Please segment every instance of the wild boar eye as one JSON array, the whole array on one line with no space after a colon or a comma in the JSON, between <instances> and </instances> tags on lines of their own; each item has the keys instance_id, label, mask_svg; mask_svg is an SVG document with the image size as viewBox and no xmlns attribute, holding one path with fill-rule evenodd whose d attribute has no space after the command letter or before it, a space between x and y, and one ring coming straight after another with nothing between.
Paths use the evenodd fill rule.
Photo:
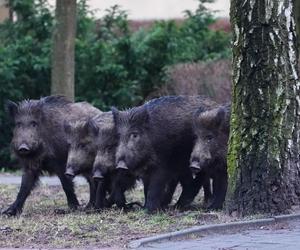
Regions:
<instances>
[{"instance_id":1,"label":"wild boar eye","mask_svg":"<svg viewBox=\"0 0 300 250\"><path fill-rule=\"evenodd\" d=\"M208 135L205 137L206 141L210 142L213 138L213 136L212 135Z\"/></svg>"},{"instance_id":2,"label":"wild boar eye","mask_svg":"<svg viewBox=\"0 0 300 250\"><path fill-rule=\"evenodd\" d=\"M140 135L136 132L132 132L130 135L131 138L133 139L137 139L139 136Z\"/></svg>"},{"instance_id":3,"label":"wild boar eye","mask_svg":"<svg viewBox=\"0 0 300 250\"><path fill-rule=\"evenodd\" d=\"M31 120L30 125L33 127L37 127L38 124L36 123L38 122L32 121Z\"/></svg>"},{"instance_id":4,"label":"wild boar eye","mask_svg":"<svg viewBox=\"0 0 300 250\"><path fill-rule=\"evenodd\" d=\"M114 146L108 146L107 148L106 146L105 152L107 153L111 151L112 151L113 147Z\"/></svg>"},{"instance_id":5,"label":"wild boar eye","mask_svg":"<svg viewBox=\"0 0 300 250\"><path fill-rule=\"evenodd\" d=\"M87 144L83 143L82 143L78 145L78 148L83 149L85 148Z\"/></svg>"},{"instance_id":6,"label":"wild boar eye","mask_svg":"<svg viewBox=\"0 0 300 250\"><path fill-rule=\"evenodd\" d=\"M18 122L14 125L19 128L20 128L22 124L20 123L22 122Z\"/></svg>"}]
</instances>

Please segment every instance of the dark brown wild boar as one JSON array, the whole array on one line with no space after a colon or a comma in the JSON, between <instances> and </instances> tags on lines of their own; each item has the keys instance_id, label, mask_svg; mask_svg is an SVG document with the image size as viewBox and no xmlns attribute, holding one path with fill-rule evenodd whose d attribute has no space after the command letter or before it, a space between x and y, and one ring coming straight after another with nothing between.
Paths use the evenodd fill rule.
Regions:
<instances>
[{"instance_id":1,"label":"dark brown wild boar","mask_svg":"<svg viewBox=\"0 0 300 250\"><path fill-rule=\"evenodd\" d=\"M182 193L176 206L182 207L186 206L192 201L191 196L193 193L193 180L191 170L189 167L189 160L193 147L195 136L193 130L192 120L194 112L200 107L204 109L210 109L217 104L206 98L198 96L167 96L150 101L143 105L123 112L113 109L114 118L120 138L116 154L117 169L126 169L143 180L144 185L145 203L145 207L148 212L152 212L164 208L171 200L173 193L178 181L182 184Z\"/></svg>"},{"instance_id":2,"label":"dark brown wild boar","mask_svg":"<svg viewBox=\"0 0 300 250\"><path fill-rule=\"evenodd\" d=\"M65 130L69 137L70 146L69 151L66 171L66 175L70 177L80 174L91 176L93 172L94 185L97 189L93 202L90 206L99 209L110 206L113 202L118 204L124 202L124 197L120 197L116 195L116 200L111 196L108 202L107 197L111 192L113 185L119 185L120 183L113 182L114 178L115 162L115 153L118 141L117 135L112 114L111 112L104 112L93 117L87 119L65 124ZM136 181L133 181L132 187ZM122 200L119 203L118 200Z\"/></svg>"},{"instance_id":3,"label":"dark brown wild boar","mask_svg":"<svg viewBox=\"0 0 300 250\"><path fill-rule=\"evenodd\" d=\"M83 175L87 180L89 184L90 190L90 198L88 203L84 209L91 209L95 207L97 186L93 178L92 168L95 157L96 151L96 147L95 143L98 132L98 128L92 121L93 116L94 118L96 112L93 112L89 115L84 117L79 120L64 123L64 126L69 146L68 156L65 175L70 179L72 179L77 175ZM105 115L105 113L99 110L96 116L100 116Z\"/></svg>"},{"instance_id":4,"label":"dark brown wild boar","mask_svg":"<svg viewBox=\"0 0 300 250\"><path fill-rule=\"evenodd\" d=\"M115 204L120 208L126 208L126 201L124 193L127 190L131 189L135 186L136 178L127 171L123 174L121 179L118 175L119 173L116 169L115 158L116 150L118 143L118 136L112 114L111 112L108 112L109 116L106 120L104 127L102 124L104 122L98 119L94 119L97 125L101 128L97 137L97 152L94 163L93 167L94 177L97 181L98 185L96 203L96 208L99 209ZM106 198L108 194L109 196L108 201ZM119 192L117 191L122 190Z\"/></svg>"},{"instance_id":5,"label":"dark brown wild boar","mask_svg":"<svg viewBox=\"0 0 300 250\"><path fill-rule=\"evenodd\" d=\"M8 112L14 123L13 138L11 144L12 151L17 157L22 167L23 171L21 186L15 202L6 209L3 213L10 216L20 214L26 199L39 180L39 178L45 171L51 175L57 175L60 180L67 197L69 208L76 209L79 204L75 194L72 181L66 178L64 174L66 165L68 150L68 143L66 134L64 130L64 123L68 121L80 119L90 113L99 111L87 103L73 103L62 96L49 96L36 100L26 100L17 104L8 100L6 107Z\"/></svg>"},{"instance_id":6,"label":"dark brown wild boar","mask_svg":"<svg viewBox=\"0 0 300 250\"><path fill-rule=\"evenodd\" d=\"M111 127L111 123L113 122L112 114L107 112L100 112L95 116L91 117L87 117L87 119L83 119L65 124L65 130L68 136L70 146L68 156L66 171L65 173L68 178L72 178L80 174L86 176L90 179L91 178L92 187L94 187L90 189L90 201L87 206L87 208L95 208L96 200L96 192L98 183L96 183L93 177L93 166L97 152L98 148L98 138L107 127Z\"/></svg>"},{"instance_id":7,"label":"dark brown wild boar","mask_svg":"<svg viewBox=\"0 0 300 250\"><path fill-rule=\"evenodd\" d=\"M226 104L226 105L215 108L211 110L205 111L201 109L195 114L194 121L194 130L197 137L191 157L190 162L192 170L196 173L195 188L196 194L207 179L208 178L212 179L213 189L213 195L211 204L207 205L209 209L221 209L224 201L227 189L227 148L230 126L230 104Z\"/></svg>"}]
</instances>

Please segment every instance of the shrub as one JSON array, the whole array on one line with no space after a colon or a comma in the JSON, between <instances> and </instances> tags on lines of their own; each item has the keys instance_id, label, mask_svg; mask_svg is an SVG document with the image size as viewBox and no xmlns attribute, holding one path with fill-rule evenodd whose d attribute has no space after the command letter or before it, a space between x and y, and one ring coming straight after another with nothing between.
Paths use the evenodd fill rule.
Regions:
<instances>
[{"instance_id":1,"label":"shrub","mask_svg":"<svg viewBox=\"0 0 300 250\"><path fill-rule=\"evenodd\" d=\"M40 96L49 94L50 88L50 64L49 59L50 49L50 42L49 37L51 37L52 17L50 12L45 2L41 1L34 3L30 0L20 1L13 1L13 6L17 13L19 20L13 23L8 21L0 25L0 117L0 168L8 165L10 161L9 148L9 142L11 137L10 122L4 112L4 103L6 99L19 100L29 98L36 98Z\"/></svg>"},{"instance_id":2,"label":"shrub","mask_svg":"<svg viewBox=\"0 0 300 250\"><path fill-rule=\"evenodd\" d=\"M231 100L231 61L227 59L226 60L222 59L224 60L213 61L206 63L202 62L198 63L192 63L178 64L167 68L166 73L167 80L165 85L155 93L152 93L152 97L154 96L169 95L181 95L179 94L188 95L205 95L210 97L219 103L227 102Z\"/></svg>"}]
</instances>

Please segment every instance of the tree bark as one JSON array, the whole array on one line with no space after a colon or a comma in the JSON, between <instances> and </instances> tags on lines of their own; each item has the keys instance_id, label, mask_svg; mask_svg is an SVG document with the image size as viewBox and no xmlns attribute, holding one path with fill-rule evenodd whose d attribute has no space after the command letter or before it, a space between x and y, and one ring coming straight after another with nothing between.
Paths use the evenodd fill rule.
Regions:
<instances>
[{"instance_id":1,"label":"tree bark","mask_svg":"<svg viewBox=\"0 0 300 250\"><path fill-rule=\"evenodd\" d=\"M300 42L300 0L294 0L295 12L296 29L297 33L297 44L298 50L299 52Z\"/></svg>"},{"instance_id":2,"label":"tree bark","mask_svg":"<svg viewBox=\"0 0 300 250\"><path fill-rule=\"evenodd\" d=\"M286 212L295 204L299 204L300 185L299 144L299 129L300 103L299 90L300 86L297 69L297 51L293 0L231 0L231 8L230 12L233 34L233 88L231 126L231 132L229 142L228 164L229 184L226 200L226 207L230 213L234 211L241 216L258 213L267 213L274 214Z\"/></svg>"},{"instance_id":3,"label":"tree bark","mask_svg":"<svg viewBox=\"0 0 300 250\"><path fill-rule=\"evenodd\" d=\"M75 47L76 25L76 0L56 0L56 23L54 32L53 37L52 64L51 81L51 94L59 94L67 96L69 99L74 100L74 85L75 63Z\"/></svg>"}]
</instances>

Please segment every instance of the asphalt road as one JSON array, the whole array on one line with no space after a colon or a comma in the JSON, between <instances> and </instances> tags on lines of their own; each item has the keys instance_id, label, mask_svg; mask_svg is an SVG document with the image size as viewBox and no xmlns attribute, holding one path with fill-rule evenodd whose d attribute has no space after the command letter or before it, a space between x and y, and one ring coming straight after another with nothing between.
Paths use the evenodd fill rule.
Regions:
<instances>
[{"instance_id":1,"label":"asphalt road","mask_svg":"<svg viewBox=\"0 0 300 250\"><path fill-rule=\"evenodd\" d=\"M275 225L252 230L248 230L236 233L232 233L226 232L222 234L218 234L210 235L196 239L165 242L152 244L138 249L145 250L154 250L158 249L169 250L218 250L246 250L300 250L300 219L288 222L282 223Z\"/></svg>"},{"instance_id":2,"label":"asphalt road","mask_svg":"<svg viewBox=\"0 0 300 250\"><path fill-rule=\"evenodd\" d=\"M1 184L8 185L10 184L15 185L20 185L21 183L21 176L0 175L0 186ZM60 181L58 177L50 177L44 176L40 178L40 184L45 185L54 186L61 185ZM86 180L82 177L79 176L75 177L74 181L76 185L83 185L87 184Z\"/></svg>"}]
</instances>

